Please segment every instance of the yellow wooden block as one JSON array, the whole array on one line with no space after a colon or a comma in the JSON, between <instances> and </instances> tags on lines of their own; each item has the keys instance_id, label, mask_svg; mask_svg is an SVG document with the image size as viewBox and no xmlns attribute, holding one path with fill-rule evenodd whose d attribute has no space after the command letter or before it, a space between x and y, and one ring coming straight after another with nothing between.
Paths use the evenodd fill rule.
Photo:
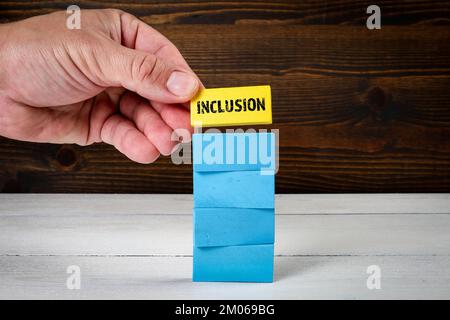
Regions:
<instances>
[{"instance_id":1,"label":"yellow wooden block","mask_svg":"<svg viewBox=\"0 0 450 320\"><path fill-rule=\"evenodd\" d=\"M190 103L191 115L191 126L197 126L207 127L218 126L232 126L245 125L268 124L272 124L271 90L269 85L263 86L234 87L226 88L202 89Z\"/></svg>"}]
</instances>

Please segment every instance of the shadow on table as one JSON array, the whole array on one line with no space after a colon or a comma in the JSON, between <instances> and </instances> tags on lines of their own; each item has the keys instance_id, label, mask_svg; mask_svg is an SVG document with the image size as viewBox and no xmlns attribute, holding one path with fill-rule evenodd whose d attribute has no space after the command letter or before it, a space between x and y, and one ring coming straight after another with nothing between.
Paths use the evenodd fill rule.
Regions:
<instances>
[{"instance_id":1,"label":"shadow on table","mask_svg":"<svg viewBox=\"0 0 450 320\"><path fill-rule=\"evenodd\" d=\"M305 273L314 268L322 262L320 261L315 261L309 257L289 256L275 256L274 275L274 282L287 279L292 278L300 274Z\"/></svg>"}]
</instances>

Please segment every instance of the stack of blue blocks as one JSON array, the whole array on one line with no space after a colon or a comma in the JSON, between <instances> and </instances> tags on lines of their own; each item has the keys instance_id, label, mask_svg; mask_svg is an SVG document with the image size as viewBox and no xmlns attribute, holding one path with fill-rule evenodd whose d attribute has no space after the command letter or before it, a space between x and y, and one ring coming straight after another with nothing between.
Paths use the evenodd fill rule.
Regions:
<instances>
[{"instance_id":1,"label":"stack of blue blocks","mask_svg":"<svg viewBox=\"0 0 450 320\"><path fill-rule=\"evenodd\" d=\"M194 186L194 248L193 281L204 281L273 282L274 236L274 184L275 134L265 132L263 133L227 133L193 134ZM270 165L266 159L262 155L270 155Z\"/></svg>"}]
</instances>

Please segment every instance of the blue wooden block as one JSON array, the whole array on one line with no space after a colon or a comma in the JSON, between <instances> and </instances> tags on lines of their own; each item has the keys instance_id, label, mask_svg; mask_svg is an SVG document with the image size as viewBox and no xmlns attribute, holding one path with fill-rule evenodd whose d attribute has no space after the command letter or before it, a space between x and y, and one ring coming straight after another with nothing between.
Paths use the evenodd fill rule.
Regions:
<instances>
[{"instance_id":1,"label":"blue wooden block","mask_svg":"<svg viewBox=\"0 0 450 320\"><path fill-rule=\"evenodd\" d=\"M276 160L276 137L274 133L262 132L260 133L216 133L194 134L192 138L193 152L193 167L194 171L202 172L213 171L242 171L259 170L271 172L275 170L277 165Z\"/></svg>"},{"instance_id":2,"label":"blue wooden block","mask_svg":"<svg viewBox=\"0 0 450 320\"><path fill-rule=\"evenodd\" d=\"M274 208L274 197L275 189L274 175L263 175L258 171L232 171L228 172L194 172L194 207L204 208L219 207L256 208Z\"/></svg>"},{"instance_id":3,"label":"blue wooden block","mask_svg":"<svg viewBox=\"0 0 450 320\"><path fill-rule=\"evenodd\" d=\"M241 245L262 244L274 244L274 209L231 208L196 208L194 211L194 246L200 247L221 246Z\"/></svg>"},{"instance_id":4,"label":"blue wooden block","mask_svg":"<svg viewBox=\"0 0 450 320\"><path fill-rule=\"evenodd\" d=\"M230 246L222 247L194 247L193 272L193 281L217 281L224 282L228 281L241 282L273 282L274 244L259 245Z\"/></svg>"}]
</instances>

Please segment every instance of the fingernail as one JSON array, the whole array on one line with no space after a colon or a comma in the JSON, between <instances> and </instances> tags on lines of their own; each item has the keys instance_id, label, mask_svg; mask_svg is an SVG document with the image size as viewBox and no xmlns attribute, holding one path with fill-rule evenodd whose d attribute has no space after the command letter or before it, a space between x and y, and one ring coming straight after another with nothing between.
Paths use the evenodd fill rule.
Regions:
<instances>
[{"instance_id":1,"label":"fingernail","mask_svg":"<svg viewBox=\"0 0 450 320\"><path fill-rule=\"evenodd\" d=\"M166 84L169 91L173 94L179 96L190 96L194 94L198 86L198 80L193 76L185 72L178 71L174 71L170 76Z\"/></svg>"}]
</instances>

